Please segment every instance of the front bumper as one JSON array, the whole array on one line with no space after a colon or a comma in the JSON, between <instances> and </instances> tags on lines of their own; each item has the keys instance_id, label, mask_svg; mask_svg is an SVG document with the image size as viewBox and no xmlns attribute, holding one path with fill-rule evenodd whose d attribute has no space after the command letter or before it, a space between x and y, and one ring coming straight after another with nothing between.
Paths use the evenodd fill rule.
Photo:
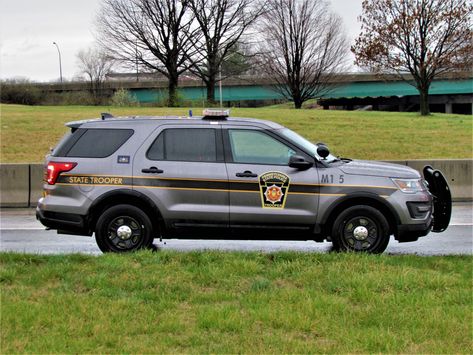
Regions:
<instances>
[{"instance_id":1,"label":"front bumper","mask_svg":"<svg viewBox=\"0 0 473 355\"><path fill-rule=\"evenodd\" d=\"M401 242L411 242L415 241L420 237L427 235L431 231L432 227L432 217L425 223L420 224L398 225L397 228L397 232L394 237L397 241Z\"/></svg>"},{"instance_id":2,"label":"front bumper","mask_svg":"<svg viewBox=\"0 0 473 355\"><path fill-rule=\"evenodd\" d=\"M444 176L440 171L436 170L429 166L425 166L423 170L424 177L428 184L428 189L432 198L431 202L427 201L406 201L407 209L412 219L422 219L424 213L428 216L422 223L410 224L401 224L397 226L397 232L394 238L400 242L408 242L417 240L420 237L427 235L430 231L435 232L442 232L448 228L451 216L452 205L450 189Z\"/></svg>"}]
</instances>

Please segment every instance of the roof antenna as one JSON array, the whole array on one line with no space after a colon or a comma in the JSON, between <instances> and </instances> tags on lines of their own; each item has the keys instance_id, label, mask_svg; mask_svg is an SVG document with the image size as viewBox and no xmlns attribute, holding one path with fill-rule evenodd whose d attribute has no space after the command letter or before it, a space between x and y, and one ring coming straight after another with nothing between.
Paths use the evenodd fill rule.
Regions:
<instances>
[{"instance_id":1,"label":"roof antenna","mask_svg":"<svg viewBox=\"0 0 473 355\"><path fill-rule=\"evenodd\" d=\"M113 115L109 113L104 112L102 113L101 114L101 119L104 120L107 118L111 118L115 117Z\"/></svg>"}]
</instances>

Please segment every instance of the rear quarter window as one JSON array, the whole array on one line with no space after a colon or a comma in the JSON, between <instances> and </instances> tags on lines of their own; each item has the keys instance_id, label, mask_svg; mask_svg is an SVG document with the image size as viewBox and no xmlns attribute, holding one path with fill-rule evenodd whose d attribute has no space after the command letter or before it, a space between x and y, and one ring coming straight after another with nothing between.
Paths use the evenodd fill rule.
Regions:
<instances>
[{"instance_id":1,"label":"rear quarter window","mask_svg":"<svg viewBox=\"0 0 473 355\"><path fill-rule=\"evenodd\" d=\"M64 135L56 146L52 151L51 155L54 156L61 157L59 156L64 156L63 153L67 148L66 146L73 140L73 135L75 132L69 132Z\"/></svg>"},{"instance_id":2,"label":"rear quarter window","mask_svg":"<svg viewBox=\"0 0 473 355\"><path fill-rule=\"evenodd\" d=\"M183 161L196 162L217 162L216 129L198 128L170 128L163 131L152 144L147 153L147 158L151 160Z\"/></svg>"},{"instance_id":3,"label":"rear quarter window","mask_svg":"<svg viewBox=\"0 0 473 355\"><path fill-rule=\"evenodd\" d=\"M63 139L53 153L53 156L64 157L98 158L108 157L115 152L133 135L134 131L130 129L79 129Z\"/></svg>"}]
</instances>

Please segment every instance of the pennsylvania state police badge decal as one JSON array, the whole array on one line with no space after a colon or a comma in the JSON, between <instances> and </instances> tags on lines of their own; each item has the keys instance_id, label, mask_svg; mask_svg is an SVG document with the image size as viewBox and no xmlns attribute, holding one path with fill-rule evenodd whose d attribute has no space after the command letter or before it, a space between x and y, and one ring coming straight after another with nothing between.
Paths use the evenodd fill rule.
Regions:
<instances>
[{"instance_id":1,"label":"pennsylvania state police badge decal","mask_svg":"<svg viewBox=\"0 0 473 355\"><path fill-rule=\"evenodd\" d=\"M288 195L290 179L286 174L278 172L268 172L259 176L259 182L261 199L263 208L277 208L281 209L285 207L285 203Z\"/></svg>"}]
</instances>

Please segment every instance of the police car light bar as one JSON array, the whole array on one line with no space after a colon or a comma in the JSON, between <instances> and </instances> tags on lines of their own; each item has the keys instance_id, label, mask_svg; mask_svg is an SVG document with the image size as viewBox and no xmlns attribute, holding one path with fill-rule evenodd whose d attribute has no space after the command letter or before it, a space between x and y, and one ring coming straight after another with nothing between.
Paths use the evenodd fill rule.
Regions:
<instances>
[{"instance_id":1,"label":"police car light bar","mask_svg":"<svg viewBox=\"0 0 473 355\"><path fill-rule=\"evenodd\" d=\"M230 111L229 109L225 110L221 109L205 109L204 108L203 113L204 118L225 118L229 116L230 115Z\"/></svg>"}]
</instances>

